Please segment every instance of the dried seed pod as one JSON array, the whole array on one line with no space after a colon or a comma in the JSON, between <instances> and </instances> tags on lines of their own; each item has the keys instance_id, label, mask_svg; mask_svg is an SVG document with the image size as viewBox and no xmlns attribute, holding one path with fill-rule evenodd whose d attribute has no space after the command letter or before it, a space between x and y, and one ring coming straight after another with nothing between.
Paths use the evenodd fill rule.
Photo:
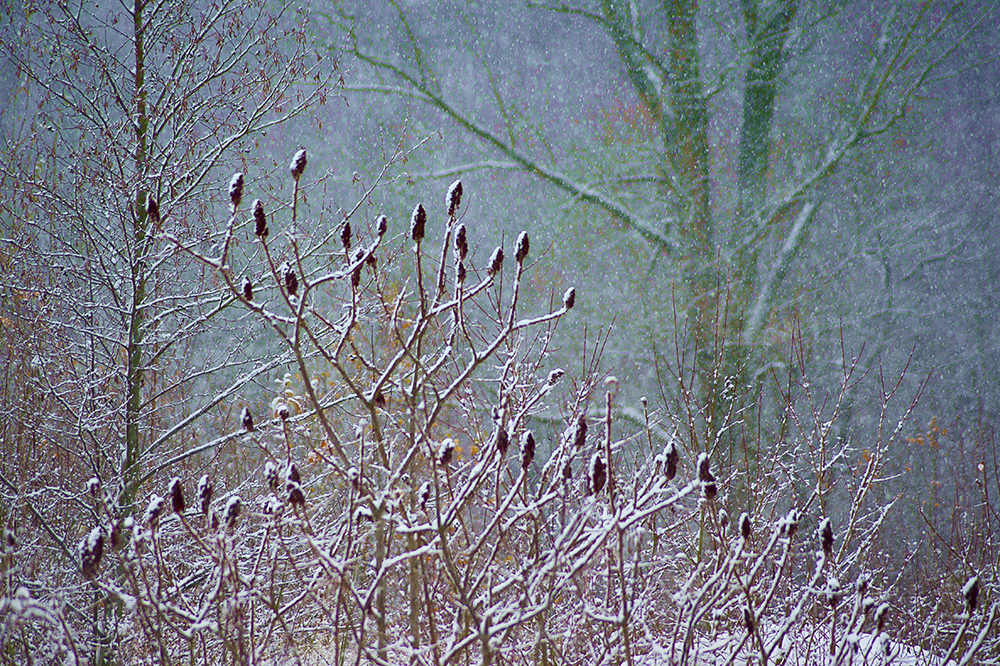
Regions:
<instances>
[{"instance_id":1,"label":"dried seed pod","mask_svg":"<svg viewBox=\"0 0 1000 666\"><path fill-rule=\"evenodd\" d=\"M798 528L798 524L800 519L800 512L794 508L790 510L785 519L781 520L780 529L781 533L789 538L793 537Z\"/></svg>"},{"instance_id":2,"label":"dried seed pod","mask_svg":"<svg viewBox=\"0 0 1000 666\"><path fill-rule=\"evenodd\" d=\"M244 184L244 174L237 172L232 177L229 186L229 195L231 203L232 212L235 214L239 207L242 200Z\"/></svg>"},{"instance_id":3,"label":"dried seed pod","mask_svg":"<svg viewBox=\"0 0 1000 666\"><path fill-rule=\"evenodd\" d=\"M459 285L464 284L467 277L467 271L463 262L460 261L456 268L456 281Z\"/></svg>"},{"instance_id":4,"label":"dried seed pod","mask_svg":"<svg viewBox=\"0 0 1000 666\"><path fill-rule=\"evenodd\" d=\"M560 368L558 368L551 371L548 376L546 381L548 386L553 386L565 375L565 371Z\"/></svg>"},{"instance_id":5,"label":"dried seed pod","mask_svg":"<svg viewBox=\"0 0 1000 666\"><path fill-rule=\"evenodd\" d=\"M568 481L572 479L573 472L572 467L572 463L571 459L567 459L564 465L563 470L563 478Z\"/></svg>"},{"instance_id":6,"label":"dried seed pod","mask_svg":"<svg viewBox=\"0 0 1000 666\"><path fill-rule=\"evenodd\" d=\"M460 205L463 191L461 180L456 180L449 187L446 197L446 202L449 218L455 219L454 218Z\"/></svg>"},{"instance_id":7,"label":"dried seed pod","mask_svg":"<svg viewBox=\"0 0 1000 666\"><path fill-rule=\"evenodd\" d=\"M666 462L665 477L668 482L675 478L677 471L677 467L679 456L675 443L671 440L667 445L664 452Z\"/></svg>"},{"instance_id":8,"label":"dried seed pod","mask_svg":"<svg viewBox=\"0 0 1000 666\"><path fill-rule=\"evenodd\" d=\"M169 491L171 499L172 508L174 513L183 513L186 507L185 500L183 496L182 484L179 477L174 477L169 484Z\"/></svg>"},{"instance_id":9,"label":"dried seed pod","mask_svg":"<svg viewBox=\"0 0 1000 666\"><path fill-rule=\"evenodd\" d=\"M522 263L529 253L530 245L528 233L526 231L522 231L519 235L516 242L516 247L515 260L518 264Z\"/></svg>"},{"instance_id":10,"label":"dried seed pod","mask_svg":"<svg viewBox=\"0 0 1000 666\"><path fill-rule=\"evenodd\" d=\"M239 496L232 496L227 502L224 514L224 520L229 529L234 527L242 509L242 503Z\"/></svg>"},{"instance_id":11,"label":"dried seed pod","mask_svg":"<svg viewBox=\"0 0 1000 666\"><path fill-rule=\"evenodd\" d=\"M97 497L101 489L102 485L99 477L95 476L88 479L87 486L88 490L92 496Z\"/></svg>"},{"instance_id":12,"label":"dried seed pod","mask_svg":"<svg viewBox=\"0 0 1000 666\"><path fill-rule=\"evenodd\" d=\"M980 589L980 584L978 576L972 576L963 587L962 592L966 602L966 606L969 613L973 613L977 609L978 601L978 597Z\"/></svg>"},{"instance_id":13,"label":"dried seed pod","mask_svg":"<svg viewBox=\"0 0 1000 666\"><path fill-rule=\"evenodd\" d=\"M352 231L351 226L349 221L345 221L341 231L341 242L345 250L345 252L349 250L351 246L352 236Z\"/></svg>"},{"instance_id":14,"label":"dried seed pod","mask_svg":"<svg viewBox=\"0 0 1000 666\"><path fill-rule=\"evenodd\" d=\"M387 231L387 219L385 215L380 215L376 220L377 235L382 238Z\"/></svg>"},{"instance_id":15,"label":"dried seed pod","mask_svg":"<svg viewBox=\"0 0 1000 666\"><path fill-rule=\"evenodd\" d=\"M278 416L282 421L286 421L291 417L290 411L287 405L283 404L278 408Z\"/></svg>"},{"instance_id":16,"label":"dried seed pod","mask_svg":"<svg viewBox=\"0 0 1000 666\"><path fill-rule=\"evenodd\" d=\"M292 177L297 182L303 173L307 163L306 150L303 148L296 152L290 164L290 170Z\"/></svg>"},{"instance_id":17,"label":"dried seed pod","mask_svg":"<svg viewBox=\"0 0 1000 666\"><path fill-rule=\"evenodd\" d=\"M381 390L377 390L374 396L373 400L376 407L381 408L385 408L386 404L386 398Z\"/></svg>"},{"instance_id":18,"label":"dried seed pod","mask_svg":"<svg viewBox=\"0 0 1000 666\"><path fill-rule=\"evenodd\" d=\"M744 624L749 632L753 632L756 625L751 608L744 606L743 610L744 620Z\"/></svg>"},{"instance_id":19,"label":"dried seed pod","mask_svg":"<svg viewBox=\"0 0 1000 666\"><path fill-rule=\"evenodd\" d=\"M161 220L159 206L155 198L150 196L147 201L147 210L146 208L147 217L151 224L153 229L158 230L161 224Z\"/></svg>"},{"instance_id":20,"label":"dried seed pod","mask_svg":"<svg viewBox=\"0 0 1000 666\"><path fill-rule=\"evenodd\" d=\"M248 407L244 407L241 417L242 425L245 431L249 432L253 432L255 428L251 413Z\"/></svg>"},{"instance_id":21,"label":"dried seed pod","mask_svg":"<svg viewBox=\"0 0 1000 666\"><path fill-rule=\"evenodd\" d=\"M414 242L419 243L423 240L425 234L426 214L425 210L422 204L417 204L412 213L411 218L410 232L411 238Z\"/></svg>"},{"instance_id":22,"label":"dried seed pod","mask_svg":"<svg viewBox=\"0 0 1000 666\"><path fill-rule=\"evenodd\" d=\"M267 237L269 233L266 220L263 204L260 199L255 199L253 203L253 215L255 223L255 234L257 237L262 239Z\"/></svg>"},{"instance_id":23,"label":"dried seed pod","mask_svg":"<svg viewBox=\"0 0 1000 666\"><path fill-rule=\"evenodd\" d=\"M574 446L577 451L582 450L585 444L587 431L588 427L585 414L581 412L578 417L574 433Z\"/></svg>"},{"instance_id":24,"label":"dried seed pod","mask_svg":"<svg viewBox=\"0 0 1000 666\"><path fill-rule=\"evenodd\" d=\"M747 512L742 512L739 518L739 526L741 538L745 541L749 541L752 531L752 527L750 517Z\"/></svg>"},{"instance_id":25,"label":"dried seed pod","mask_svg":"<svg viewBox=\"0 0 1000 666\"><path fill-rule=\"evenodd\" d=\"M834 540L831 522L829 518L824 518L821 522L819 528L821 539L821 544L823 552L827 558L831 558Z\"/></svg>"},{"instance_id":26,"label":"dried seed pod","mask_svg":"<svg viewBox=\"0 0 1000 666\"><path fill-rule=\"evenodd\" d=\"M504 258L504 253L501 247L498 246L493 252L490 258L488 274L491 277L495 276L501 270Z\"/></svg>"},{"instance_id":27,"label":"dried seed pod","mask_svg":"<svg viewBox=\"0 0 1000 666\"><path fill-rule=\"evenodd\" d=\"M244 298L248 302L253 300L253 291L252 284L249 278L244 278L241 287L241 291Z\"/></svg>"},{"instance_id":28,"label":"dried seed pod","mask_svg":"<svg viewBox=\"0 0 1000 666\"><path fill-rule=\"evenodd\" d=\"M589 479L589 495L596 495L602 490L606 482L607 476L607 472L606 465L599 452L595 452L591 459Z\"/></svg>"},{"instance_id":29,"label":"dried seed pod","mask_svg":"<svg viewBox=\"0 0 1000 666\"><path fill-rule=\"evenodd\" d=\"M158 524L159 519L163 509L164 499L159 496L154 494L151 498L146 510L143 521L148 524L151 528L155 528Z\"/></svg>"},{"instance_id":30,"label":"dried seed pod","mask_svg":"<svg viewBox=\"0 0 1000 666\"><path fill-rule=\"evenodd\" d=\"M122 532L120 523L117 521L113 521L111 527L111 533L110 537L112 549L117 552L124 544L122 537Z\"/></svg>"},{"instance_id":31,"label":"dried seed pod","mask_svg":"<svg viewBox=\"0 0 1000 666\"><path fill-rule=\"evenodd\" d=\"M459 224L456 229L454 241L454 251L456 259L463 260L466 258L468 250L467 235L467 230L465 224Z\"/></svg>"},{"instance_id":32,"label":"dried seed pod","mask_svg":"<svg viewBox=\"0 0 1000 666\"><path fill-rule=\"evenodd\" d=\"M535 456L536 444L532 431L527 431L522 435L521 442L521 466L522 470L526 470L531 464Z\"/></svg>"},{"instance_id":33,"label":"dried seed pod","mask_svg":"<svg viewBox=\"0 0 1000 666\"><path fill-rule=\"evenodd\" d=\"M431 489L429 481L423 482L418 491L418 495L420 499L420 505L422 510L426 511L426 506L430 496L430 491Z\"/></svg>"},{"instance_id":34,"label":"dried seed pod","mask_svg":"<svg viewBox=\"0 0 1000 666\"><path fill-rule=\"evenodd\" d=\"M207 473L200 478L198 485L198 493L201 503L201 511L204 515L208 514L214 490L213 484Z\"/></svg>"},{"instance_id":35,"label":"dried seed pod","mask_svg":"<svg viewBox=\"0 0 1000 666\"><path fill-rule=\"evenodd\" d=\"M360 484L360 472L356 467L352 466L347 471L347 478L350 483L354 489L358 489Z\"/></svg>"},{"instance_id":36,"label":"dried seed pod","mask_svg":"<svg viewBox=\"0 0 1000 666\"><path fill-rule=\"evenodd\" d=\"M576 292L575 288L571 287L564 292L563 299L563 304L565 309L569 310L573 308L575 304Z\"/></svg>"},{"instance_id":37,"label":"dried seed pod","mask_svg":"<svg viewBox=\"0 0 1000 666\"><path fill-rule=\"evenodd\" d=\"M301 484L301 477L296 465L292 462L289 462L286 471L286 479L290 482Z\"/></svg>"},{"instance_id":38,"label":"dried seed pod","mask_svg":"<svg viewBox=\"0 0 1000 666\"><path fill-rule=\"evenodd\" d=\"M699 474L699 480L702 484L704 494L706 499L712 500L716 497L717 491L716 480L710 469L708 453L702 452L699 456L698 462Z\"/></svg>"},{"instance_id":39,"label":"dried seed pod","mask_svg":"<svg viewBox=\"0 0 1000 666\"><path fill-rule=\"evenodd\" d=\"M884 630L888 612L890 608L888 603L881 603L875 611L875 615L874 617L878 633L880 633Z\"/></svg>"},{"instance_id":40,"label":"dried seed pod","mask_svg":"<svg viewBox=\"0 0 1000 666\"><path fill-rule=\"evenodd\" d=\"M93 580L96 576L98 567L103 556L104 542L104 537L103 532L100 527L95 527L91 531L81 542L79 547L81 562L81 567L83 575L86 580Z\"/></svg>"}]
</instances>

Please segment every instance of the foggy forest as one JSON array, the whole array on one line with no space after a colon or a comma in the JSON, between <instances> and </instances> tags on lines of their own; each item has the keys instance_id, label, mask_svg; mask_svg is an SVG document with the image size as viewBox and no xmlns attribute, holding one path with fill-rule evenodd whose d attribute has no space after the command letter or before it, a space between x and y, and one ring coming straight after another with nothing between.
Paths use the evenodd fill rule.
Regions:
<instances>
[{"instance_id":1,"label":"foggy forest","mask_svg":"<svg viewBox=\"0 0 1000 666\"><path fill-rule=\"evenodd\" d=\"M311 665L778 666L1000 664L1000 464L995 439L1000 409L1000 9L991 2L788 0L6 0L0 17L0 665Z\"/></svg>"}]
</instances>

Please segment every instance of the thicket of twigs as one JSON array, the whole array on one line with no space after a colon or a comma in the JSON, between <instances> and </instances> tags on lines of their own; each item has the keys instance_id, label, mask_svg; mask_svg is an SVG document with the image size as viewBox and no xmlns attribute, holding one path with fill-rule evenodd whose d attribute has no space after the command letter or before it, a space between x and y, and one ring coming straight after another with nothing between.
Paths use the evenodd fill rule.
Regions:
<instances>
[{"instance_id":1,"label":"thicket of twigs","mask_svg":"<svg viewBox=\"0 0 1000 666\"><path fill-rule=\"evenodd\" d=\"M218 256L183 250L217 274L225 288L293 354L294 364L266 413L243 412L240 439L250 472L234 487L218 488L213 476L174 479L131 516L122 516L100 479L82 480L80 494L99 520L80 542L78 562L50 591L21 579L25 559L59 557L23 546L12 532L5 538L2 629L4 663L243 664L325 663L746 664L979 663L999 658L995 558L976 569L970 559L943 578L936 597L919 604L896 588L901 560L886 553L894 503L885 466L904 428L892 409L910 404L891 381L881 380L881 420L862 444L835 437L832 425L858 366L845 359L839 393L817 395L793 349L765 390L730 385L722 390L724 413L705 418L683 340L678 338L672 404L616 405L618 385L599 371L600 339L592 340L577 367L554 367L561 329L572 326L577 293L571 288L549 309L522 315L524 277L532 258L528 232L484 257L470 250L461 211L462 183L453 183L441 208L417 206L399 244L400 225L379 217L365 227L350 219L320 238L285 232L258 200L247 206L241 175L230 184L232 215ZM295 190L285 224L294 230L306 156L302 150L290 164ZM231 250L237 238L257 245L244 266Z\"/></svg>"}]
</instances>

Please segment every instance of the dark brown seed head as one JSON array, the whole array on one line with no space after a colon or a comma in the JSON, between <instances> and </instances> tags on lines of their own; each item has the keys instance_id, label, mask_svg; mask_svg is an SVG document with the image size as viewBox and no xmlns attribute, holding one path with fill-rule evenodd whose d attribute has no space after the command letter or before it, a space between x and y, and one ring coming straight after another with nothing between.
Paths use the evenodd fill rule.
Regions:
<instances>
[{"instance_id":1,"label":"dark brown seed head","mask_svg":"<svg viewBox=\"0 0 1000 666\"><path fill-rule=\"evenodd\" d=\"M230 181L229 190L229 194L233 213L235 213L238 209L242 200L244 184L244 177L242 173L235 173Z\"/></svg>"},{"instance_id":2,"label":"dark brown seed head","mask_svg":"<svg viewBox=\"0 0 1000 666\"><path fill-rule=\"evenodd\" d=\"M603 488L606 482L606 465L599 453L594 453L591 460L590 471L590 481L589 494L594 495L598 494Z\"/></svg>"},{"instance_id":3,"label":"dark brown seed head","mask_svg":"<svg viewBox=\"0 0 1000 666\"><path fill-rule=\"evenodd\" d=\"M242 503L239 496L233 496L228 500L224 515L224 520L229 529L234 527L242 509Z\"/></svg>"},{"instance_id":4,"label":"dark brown seed head","mask_svg":"<svg viewBox=\"0 0 1000 666\"><path fill-rule=\"evenodd\" d=\"M352 231L351 226L349 221L345 221L342 229L340 239L345 251L349 250L351 246L352 236Z\"/></svg>"},{"instance_id":5,"label":"dark brown seed head","mask_svg":"<svg viewBox=\"0 0 1000 666\"><path fill-rule=\"evenodd\" d=\"M414 242L419 243L423 240L425 234L426 214L425 210L421 203L414 208L411 218L411 227L410 225L411 238Z\"/></svg>"},{"instance_id":6,"label":"dark brown seed head","mask_svg":"<svg viewBox=\"0 0 1000 666\"><path fill-rule=\"evenodd\" d=\"M713 500L717 493L717 489L716 480L710 469L708 453L701 453L698 460L699 474L699 480L702 484L705 497L709 500Z\"/></svg>"},{"instance_id":7,"label":"dark brown seed head","mask_svg":"<svg viewBox=\"0 0 1000 666\"><path fill-rule=\"evenodd\" d=\"M571 287L564 293L563 299L564 309L569 310L573 308L575 304L576 292L575 288Z\"/></svg>"},{"instance_id":8,"label":"dark brown seed head","mask_svg":"<svg viewBox=\"0 0 1000 666\"><path fill-rule=\"evenodd\" d=\"M821 542L822 550L828 559L832 554L834 539L831 522L829 518L824 518L821 522L820 528L821 536Z\"/></svg>"},{"instance_id":9,"label":"dark brown seed head","mask_svg":"<svg viewBox=\"0 0 1000 666\"><path fill-rule=\"evenodd\" d=\"M244 407L241 417L242 423L243 428L248 432L253 432L255 428L251 413L248 407Z\"/></svg>"},{"instance_id":10,"label":"dark brown seed head","mask_svg":"<svg viewBox=\"0 0 1000 666\"><path fill-rule=\"evenodd\" d=\"M467 236L466 226L460 223L456 229L454 243L455 256L460 261L465 259L468 251Z\"/></svg>"},{"instance_id":11,"label":"dark brown seed head","mask_svg":"<svg viewBox=\"0 0 1000 666\"><path fill-rule=\"evenodd\" d=\"M149 197L147 204L147 216L154 230L158 230L160 228L161 222L159 206L155 198Z\"/></svg>"},{"instance_id":12,"label":"dark brown seed head","mask_svg":"<svg viewBox=\"0 0 1000 666\"><path fill-rule=\"evenodd\" d=\"M268 237L268 231L265 212L264 211L263 205L260 199L255 199L253 203L253 213L255 224L255 234L257 237L262 239Z\"/></svg>"},{"instance_id":13,"label":"dark brown seed head","mask_svg":"<svg viewBox=\"0 0 1000 666\"><path fill-rule=\"evenodd\" d=\"M968 612L971 614L977 609L978 601L978 597L980 589L980 584L978 576L972 576L967 582L963 588L963 595L965 599Z\"/></svg>"},{"instance_id":14,"label":"dark brown seed head","mask_svg":"<svg viewBox=\"0 0 1000 666\"><path fill-rule=\"evenodd\" d=\"M306 152L304 148L296 152L289 166L292 177L297 182L303 173L307 163Z\"/></svg>"},{"instance_id":15,"label":"dark brown seed head","mask_svg":"<svg viewBox=\"0 0 1000 666\"><path fill-rule=\"evenodd\" d=\"M580 413L577 420L576 427L574 431L574 446L577 451L582 450L585 444L587 431L588 427L585 414L584 413Z\"/></svg>"},{"instance_id":16,"label":"dark brown seed head","mask_svg":"<svg viewBox=\"0 0 1000 666\"><path fill-rule=\"evenodd\" d=\"M456 180L451 185L448 190L446 198L446 202L449 218L454 219L461 202L463 188L460 180Z\"/></svg>"},{"instance_id":17,"label":"dark brown seed head","mask_svg":"<svg viewBox=\"0 0 1000 666\"><path fill-rule=\"evenodd\" d=\"M668 482L676 476L679 455L675 444L671 441L667 446L665 453L666 461L666 468L665 475Z\"/></svg>"},{"instance_id":18,"label":"dark brown seed head","mask_svg":"<svg viewBox=\"0 0 1000 666\"><path fill-rule=\"evenodd\" d=\"M517 238L515 260L518 264L522 263L529 253L530 245L529 237L527 231L522 231Z\"/></svg>"},{"instance_id":19,"label":"dark brown seed head","mask_svg":"<svg viewBox=\"0 0 1000 666\"><path fill-rule=\"evenodd\" d=\"M290 504L295 505L304 506L305 502L304 495L300 485L297 483L291 482L287 484L288 494L288 500Z\"/></svg>"},{"instance_id":20,"label":"dark brown seed head","mask_svg":"<svg viewBox=\"0 0 1000 666\"><path fill-rule=\"evenodd\" d=\"M492 254L490 260L490 264L488 270L488 275L491 277L495 276L501 270L504 258L504 254L501 247L497 247Z\"/></svg>"},{"instance_id":21,"label":"dark brown seed head","mask_svg":"<svg viewBox=\"0 0 1000 666\"><path fill-rule=\"evenodd\" d=\"M740 516L739 521L739 527L741 536L744 541L749 541L752 531L752 527L750 517L747 512L743 512Z\"/></svg>"},{"instance_id":22,"label":"dark brown seed head","mask_svg":"<svg viewBox=\"0 0 1000 666\"><path fill-rule=\"evenodd\" d=\"M243 296L246 301L253 301L253 291L252 284L248 278L245 278L242 284L241 292Z\"/></svg>"},{"instance_id":23,"label":"dark brown seed head","mask_svg":"<svg viewBox=\"0 0 1000 666\"><path fill-rule=\"evenodd\" d=\"M170 481L169 490L171 498L171 502L174 513L183 513L186 507L185 500L183 496L182 484L180 478L175 477Z\"/></svg>"},{"instance_id":24,"label":"dark brown seed head","mask_svg":"<svg viewBox=\"0 0 1000 666\"><path fill-rule=\"evenodd\" d=\"M385 215L381 215L376 219L377 235L380 237L384 236L387 230L387 219Z\"/></svg>"},{"instance_id":25,"label":"dark brown seed head","mask_svg":"<svg viewBox=\"0 0 1000 666\"><path fill-rule=\"evenodd\" d=\"M531 465L535 455L536 444L532 431L527 431L522 435L521 442L521 451L522 455L521 460L521 466L524 471Z\"/></svg>"},{"instance_id":26,"label":"dark brown seed head","mask_svg":"<svg viewBox=\"0 0 1000 666\"><path fill-rule=\"evenodd\" d=\"M212 482L209 476L206 474L200 478L198 485L198 492L201 503L201 510L204 515L208 514L214 490Z\"/></svg>"},{"instance_id":27,"label":"dark brown seed head","mask_svg":"<svg viewBox=\"0 0 1000 666\"><path fill-rule=\"evenodd\" d=\"M497 447L500 452L501 457L505 455L509 446L509 436L506 428L501 425L497 428L496 437Z\"/></svg>"}]
</instances>

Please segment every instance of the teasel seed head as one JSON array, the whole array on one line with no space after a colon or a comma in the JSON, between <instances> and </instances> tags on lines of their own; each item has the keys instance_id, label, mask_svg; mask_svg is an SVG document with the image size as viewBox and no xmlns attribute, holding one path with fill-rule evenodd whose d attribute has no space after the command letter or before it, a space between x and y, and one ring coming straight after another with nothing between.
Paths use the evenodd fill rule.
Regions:
<instances>
[{"instance_id":1,"label":"teasel seed head","mask_svg":"<svg viewBox=\"0 0 1000 666\"><path fill-rule=\"evenodd\" d=\"M198 487L198 493L201 504L201 511L204 515L208 515L214 489L212 482L208 474L204 474L199 480Z\"/></svg>"},{"instance_id":2,"label":"teasel seed head","mask_svg":"<svg viewBox=\"0 0 1000 666\"><path fill-rule=\"evenodd\" d=\"M174 513L183 513L186 507L185 499L184 499L181 481L179 477L174 477L169 484L169 490L172 508Z\"/></svg>"},{"instance_id":3,"label":"teasel seed head","mask_svg":"<svg viewBox=\"0 0 1000 666\"><path fill-rule=\"evenodd\" d=\"M438 457L438 461L441 466L446 467L451 463L455 446L454 441L450 438L446 438L440 445Z\"/></svg>"},{"instance_id":4,"label":"teasel seed head","mask_svg":"<svg viewBox=\"0 0 1000 666\"><path fill-rule=\"evenodd\" d=\"M504 253L501 247L498 246L493 252L491 256L488 270L488 274L491 278L501 271L504 258Z\"/></svg>"},{"instance_id":5,"label":"teasel seed head","mask_svg":"<svg viewBox=\"0 0 1000 666\"><path fill-rule=\"evenodd\" d=\"M449 218L454 219L461 202L463 190L462 184L460 180L456 180L449 187L446 198L446 202Z\"/></svg>"},{"instance_id":6,"label":"teasel seed head","mask_svg":"<svg viewBox=\"0 0 1000 666\"><path fill-rule=\"evenodd\" d=\"M831 558L833 549L834 539L831 522L829 518L825 518L821 521L819 529L821 537L821 544L823 552L827 558Z\"/></svg>"},{"instance_id":7,"label":"teasel seed head","mask_svg":"<svg viewBox=\"0 0 1000 666\"><path fill-rule=\"evenodd\" d=\"M595 452L591 458L589 480L589 495L597 495L604 488L607 478L607 470L606 465L599 452Z\"/></svg>"},{"instance_id":8,"label":"teasel seed head","mask_svg":"<svg viewBox=\"0 0 1000 666\"><path fill-rule=\"evenodd\" d=\"M501 423L497 428L496 436L495 437L498 449L500 453L501 457L505 456L509 446L509 436L506 428Z\"/></svg>"},{"instance_id":9,"label":"teasel seed head","mask_svg":"<svg viewBox=\"0 0 1000 666\"><path fill-rule=\"evenodd\" d=\"M251 413L248 407L244 407L241 417L242 425L246 432L253 432L255 428Z\"/></svg>"},{"instance_id":10,"label":"teasel seed head","mask_svg":"<svg viewBox=\"0 0 1000 666\"><path fill-rule=\"evenodd\" d=\"M244 278L241 287L241 291L243 296L245 300L249 302L253 300L253 291L252 284L249 278Z\"/></svg>"},{"instance_id":11,"label":"teasel seed head","mask_svg":"<svg viewBox=\"0 0 1000 666\"><path fill-rule=\"evenodd\" d=\"M743 609L744 619L744 624L749 632L751 633L754 631L756 624L754 619L753 614L750 608L745 605Z\"/></svg>"},{"instance_id":12,"label":"teasel seed head","mask_svg":"<svg viewBox=\"0 0 1000 666\"><path fill-rule=\"evenodd\" d=\"M430 496L431 487L429 481L423 482L418 491L418 495L420 499L420 505L422 510L426 511L426 506Z\"/></svg>"},{"instance_id":13,"label":"teasel seed head","mask_svg":"<svg viewBox=\"0 0 1000 666\"><path fill-rule=\"evenodd\" d=\"M244 175L238 171L232 176L229 187L229 195L231 203L232 212L235 214L239 207L242 200L244 184Z\"/></svg>"},{"instance_id":14,"label":"teasel seed head","mask_svg":"<svg viewBox=\"0 0 1000 666\"><path fill-rule=\"evenodd\" d=\"M385 215L380 215L376 220L377 235L382 238L387 231L387 219Z\"/></svg>"},{"instance_id":15,"label":"teasel seed head","mask_svg":"<svg viewBox=\"0 0 1000 666\"><path fill-rule=\"evenodd\" d=\"M293 270L287 261L282 264L281 268L286 289L289 295L294 297L297 293L298 287L298 280Z\"/></svg>"},{"instance_id":16,"label":"teasel seed head","mask_svg":"<svg viewBox=\"0 0 1000 666\"><path fill-rule=\"evenodd\" d=\"M750 517L748 512L742 512L739 518L739 528L741 537L745 542L749 540L752 533L752 526Z\"/></svg>"},{"instance_id":17,"label":"teasel seed head","mask_svg":"<svg viewBox=\"0 0 1000 666\"><path fill-rule=\"evenodd\" d=\"M303 173L307 163L306 150L303 148L295 153L289 167L293 179L297 182Z\"/></svg>"},{"instance_id":18,"label":"teasel seed head","mask_svg":"<svg viewBox=\"0 0 1000 666\"><path fill-rule=\"evenodd\" d=\"M667 445L664 452L666 462L665 477L668 482L675 478L677 471L677 467L679 456L675 442L672 439Z\"/></svg>"},{"instance_id":19,"label":"teasel seed head","mask_svg":"<svg viewBox=\"0 0 1000 666\"><path fill-rule=\"evenodd\" d=\"M411 218L410 232L411 238L414 242L419 243L423 240L425 234L426 212L422 204L417 204L412 213Z\"/></svg>"},{"instance_id":20,"label":"teasel seed head","mask_svg":"<svg viewBox=\"0 0 1000 666\"><path fill-rule=\"evenodd\" d=\"M456 268L456 280L458 284L464 284L467 276L467 270L465 267L464 262L459 261Z\"/></svg>"},{"instance_id":21,"label":"teasel seed head","mask_svg":"<svg viewBox=\"0 0 1000 666\"><path fill-rule=\"evenodd\" d=\"M521 438L521 469L526 471L533 461L535 455L536 443L532 431L526 431Z\"/></svg>"},{"instance_id":22,"label":"teasel seed head","mask_svg":"<svg viewBox=\"0 0 1000 666\"><path fill-rule=\"evenodd\" d=\"M467 236L467 230L465 224L459 224L455 231L454 245L455 257L460 261L465 259L468 251Z\"/></svg>"},{"instance_id":23,"label":"teasel seed head","mask_svg":"<svg viewBox=\"0 0 1000 666\"><path fill-rule=\"evenodd\" d=\"M268 236L269 232L267 225L266 217L262 201L259 199L255 199L253 203L253 214L255 225L255 235L262 240Z\"/></svg>"},{"instance_id":24,"label":"teasel seed head","mask_svg":"<svg viewBox=\"0 0 1000 666\"><path fill-rule=\"evenodd\" d=\"M563 299L563 304L565 309L569 310L573 308L575 304L576 292L575 288L571 287L564 292Z\"/></svg>"},{"instance_id":25,"label":"teasel seed head","mask_svg":"<svg viewBox=\"0 0 1000 666\"><path fill-rule=\"evenodd\" d=\"M519 235L516 242L516 249L515 260L518 264L522 263L529 253L530 245L529 237L527 231L522 231Z\"/></svg>"},{"instance_id":26,"label":"teasel seed head","mask_svg":"<svg viewBox=\"0 0 1000 666\"><path fill-rule=\"evenodd\" d=\"M340 239L346 253L351 247L352 235L352 231L351 226L349 221L345 221L341 231Z\"/></svg>"}]
</instances>

